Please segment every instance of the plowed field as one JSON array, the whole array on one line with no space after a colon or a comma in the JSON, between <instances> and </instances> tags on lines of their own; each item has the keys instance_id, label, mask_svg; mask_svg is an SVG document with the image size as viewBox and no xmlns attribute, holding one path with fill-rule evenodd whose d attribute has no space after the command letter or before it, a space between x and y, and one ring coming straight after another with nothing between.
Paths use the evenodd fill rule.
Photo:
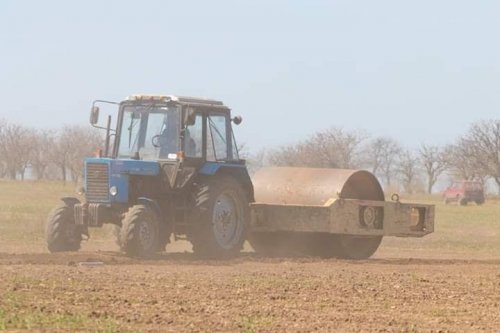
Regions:
<instances>
[{"instance_id":1,"label":"plowed field","mask_svg":"<svg viewBox=\"0 0 500 333\"><path fill-rule=\"evenodd\" d=\"M500 326L500 260L412 259L375 259L358 262L312 259L260 258L250 255L227 261L198 261L189 254L163 255L148 261L135 261L114 253L59 254L0 255L0 328L51 331L191 331L264 332L347 331L427 332L452 331L456 332L497 331Z\"/></svg>"},{"instance_id":2,"label":"plowed field","mask_svg":"<svg viewBox=\"0 0 500 333\"><path fill-rule=\"evenodd\" d=\"M117 251L109 229L94 231L90 241L83 243L82 250L76 253L48 254L45 248L43 237L44 219L49 209L67 188L48 184L21 185L10 183L0 183L0 246L0 331L56 332L60 331L121 332L214 332L305 332L309 331L332 332L499 332L500 322L500 204L494 200L481 207L473 206L466 207L437 205L436 233L421 239L386 238L373 259L362 261L324 260L317 258L265 258L257 256L248 248L240 257L224 261L199 260L193 256L187 243L175 243L164 253L150 260L129 259ZM429 198L423 200L437 203L439 199Z\"/></svg>"}]
</instances>

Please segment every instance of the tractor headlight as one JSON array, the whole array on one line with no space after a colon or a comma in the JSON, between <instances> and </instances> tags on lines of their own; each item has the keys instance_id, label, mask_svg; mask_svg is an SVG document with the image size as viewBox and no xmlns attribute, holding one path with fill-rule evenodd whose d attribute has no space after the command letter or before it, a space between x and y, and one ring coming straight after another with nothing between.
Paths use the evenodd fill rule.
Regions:
<instances>
[{"instance_id":1,"label":"tractor headlight","mask_svg":"<svg viewBox=\"0 0 500 333\"><path fill-rule=\"evenodd\" d=\"M117 186L112 186L111 188L110 186L109 192L111 195L112 196L116 196L118 192L117 188L115 187Z\"/></svg>"}]
</instances>

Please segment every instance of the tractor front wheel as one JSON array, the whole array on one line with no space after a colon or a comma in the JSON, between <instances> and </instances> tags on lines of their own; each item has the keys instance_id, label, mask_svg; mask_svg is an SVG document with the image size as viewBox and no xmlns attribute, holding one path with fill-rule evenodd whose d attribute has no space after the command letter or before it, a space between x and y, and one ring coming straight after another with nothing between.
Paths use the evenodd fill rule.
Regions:
<instances>
[{"instance_id":1,"label":"tractor front wheel","mask_svg":"<svg viewBox=\"0 0 500 333\"><path fill-rule=\"evenodd\" d=\"M155 211L146 205L138 204L129 208L122 221L122 226L120 232L120 239L119 243L123 251L129 256L146 257L150 256L156 252L158 248L159 236L159 220Z\"/></svg>"},{"instance_id":2,"label":"tractor front wheel","mask_svg":"<svg viewBox=\"0 0 500 333\"><path fill-rule=\"evenodd\" d=\"M50 252L75 251L79 250L82 237L81 231L75 223L74 212L74 205L80 202L75 198L67 198L49 214L49 216L46 231L46 235L47 245Z\"/></svg>"},{"instance_id":3,"label":"tractor front wheel","mask_svg":"<svg viewBox=\"0 0 500 333\"><path fill-rule=\"evenodd\" d=\"M194 219L194 229L190 238L193 245L193 252L198 256L214 258L221 258L233 256L239 253L243 245L246 235L249 216L249 209L247 196L241 186L234 178L228 177L216 177L205 182L199 185L195 200L196 203Z\"/></svg>"}]
</instances>

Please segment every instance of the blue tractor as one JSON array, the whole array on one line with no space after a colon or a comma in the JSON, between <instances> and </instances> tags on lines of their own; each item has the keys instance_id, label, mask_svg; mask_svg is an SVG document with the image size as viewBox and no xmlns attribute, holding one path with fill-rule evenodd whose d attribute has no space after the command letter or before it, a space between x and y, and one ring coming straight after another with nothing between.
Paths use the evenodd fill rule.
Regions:
<instances>
[{"instance_id":1,"label":"blue tractor","mask_svg":"<svg viewBox=\"0 0 500 333\"><path fill-rule=\"evenodd\" d=\"M254 200L253 188L244 160L240 160L231 125L241 123L241 117L231 117L230 109L220 101L197 98L156 95L133 95L118 104L117 129L110 129L111 119L108 115L107 127L98 127L99 103L113 103L105 101L94 101L90 121L93 126L107 129L105 152L98 157L86 159L84 173L84 203L73 197L62 198L61 204L50 213L47 229L47 248L52 252L79 250L83 235L89 237L89 227L100 227L107 223L115 225L117 229L117 242L127 255L144 257L163 250L172 236L186 238L192 243L194 252L202 256L221 257L232 255L239 252L247 235L249 220L249 203Z\"/></svg>"}]
</instances>

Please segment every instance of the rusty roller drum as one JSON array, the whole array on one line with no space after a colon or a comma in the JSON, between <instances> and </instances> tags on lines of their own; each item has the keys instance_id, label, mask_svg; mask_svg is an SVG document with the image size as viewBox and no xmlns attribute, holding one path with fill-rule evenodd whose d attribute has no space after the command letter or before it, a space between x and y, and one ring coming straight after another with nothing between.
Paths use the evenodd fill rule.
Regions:
<instances>
[{"instance_id":1,"label":"rusty roller drum","mask_svg":"<svg viewBox=\"0 0 500 333\"><path fill-rule=\"evenodd\" d=\"M254 187L255 202L260 203L272 204L317 205L322 206L331 199L339 198L380 201L385 201L384 193L380 184L374 175L368 171L339 169L313 168L271 167L260 169L252 179ZM382 240L381 236L372 237L323 233L271 232L256 232L251 234L249 240L255 251L269 255L306 255L352 259L364 259L370 257L376 250Z\"/></svg>"}]
</instances>

